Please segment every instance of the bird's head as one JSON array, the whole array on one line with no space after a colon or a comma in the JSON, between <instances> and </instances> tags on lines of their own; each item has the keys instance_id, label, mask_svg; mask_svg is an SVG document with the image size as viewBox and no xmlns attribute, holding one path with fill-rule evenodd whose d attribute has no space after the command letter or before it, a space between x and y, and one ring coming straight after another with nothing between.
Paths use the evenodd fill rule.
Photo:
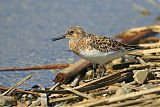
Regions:
<instances>
[{"instance_id":1,"label":"bird's head","mask_svg":"<svg viewBox=\"0 0 160 107\"><path fill-rule=\"evenodd\" d=\"M81 27L77 26L73 26L68 29L67 30L65 34L66 38L72 39L76 39L84 37L85 33L84 31Z\"/></svg>"},{"instance_id":2,"label":"bird's head","mask_svg":"<svg viewBox=\"0 0 160 107\"><path fill-rule=\"evenodd\" d=\"M71 27L67 29L65 34L63 36L54 38L52 40L54 41L66 38L71 39L79 39L84 37L85 36L85 32L84 31L81 27L77 26L71 26Z\"/></svg>"}]
</instances>

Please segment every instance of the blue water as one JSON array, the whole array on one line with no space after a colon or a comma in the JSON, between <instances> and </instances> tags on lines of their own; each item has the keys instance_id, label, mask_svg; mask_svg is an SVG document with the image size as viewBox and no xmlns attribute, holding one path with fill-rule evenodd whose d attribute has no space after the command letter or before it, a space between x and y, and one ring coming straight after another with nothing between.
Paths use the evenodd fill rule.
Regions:
<instances>
[{"instance_id":1,"label":"blue water","mask_svg":"<svg viewBox=\"0 0 160 107\"><path fill-rule=\"evenodd\" d=\"M79 59L77 56L72 53L67 51L68 49L67 40L57 41L53 43L50 39L57 36L62 35L69 26L74 25L79 25L83 27L86 31L104 35L113 35L130 28L152 24L157 23L156 18L160 13L160 9L145 0L87 0L29 0L0 0L0 67L24 67L36 65L58 63L68 63L73 62ZM17 82L29 74L33 75L32 79L31 79L24 84L24 87L30 87L36 84L42 84L46 86L54 85L52 81L55 73L50 70L37 70L35 71L6 71L0 72L0 85L10 86ZM151 15L146 16L141 15L139 11L132 5L139 5L151 11ZM156 0L157 4L160 3L160 1Z\"/></svg>"}]
</instances>

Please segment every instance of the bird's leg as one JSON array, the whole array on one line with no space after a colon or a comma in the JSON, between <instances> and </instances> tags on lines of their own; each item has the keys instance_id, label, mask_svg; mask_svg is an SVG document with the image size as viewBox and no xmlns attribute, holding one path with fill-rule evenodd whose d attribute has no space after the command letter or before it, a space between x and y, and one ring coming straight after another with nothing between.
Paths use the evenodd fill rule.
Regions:
<instances>
[{"instance_id":1,"label":"bird's leg","mask_svg":"<svg viewBox=\"0 0 160 107\"><path fill-rule=\"evenodd\" d=\"M102 72L100 77L103 77L106 71L106 69L104 65L105 64L100 64L100 69L101 67Z\"/></svg>"},{"instance_id":2,"label":"bird's leg","mask_svg":"<svg viewBox=\"0 0 160 107\"><path fill-rule=\"evenodd\" d=\"M92 79L93 81L96 77L96 72L97 64L96 63L92 63L93 69L93 75Z\"/></svg>"}]
</instances>

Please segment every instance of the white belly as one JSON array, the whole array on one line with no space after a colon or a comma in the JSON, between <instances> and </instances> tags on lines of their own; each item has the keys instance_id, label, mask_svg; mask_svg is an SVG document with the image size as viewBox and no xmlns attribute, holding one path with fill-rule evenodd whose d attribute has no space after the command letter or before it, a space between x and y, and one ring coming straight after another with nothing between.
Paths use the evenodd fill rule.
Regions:
<instances>
[{"instance_id":1,"label":"white belly","mask_svg":"<svg viewBox=\"0 0 160 107\"><path fill-rule=\"evenodd\" d=\"M91 62L102 64L104 64L105 63L121 57L130 52L126 51L124 52L120 51L116 51L108 52L106 53L95 50L91 50L93 51L81 51L81 53L79 55L80 57Z\"/></svg>"}]
</instances>

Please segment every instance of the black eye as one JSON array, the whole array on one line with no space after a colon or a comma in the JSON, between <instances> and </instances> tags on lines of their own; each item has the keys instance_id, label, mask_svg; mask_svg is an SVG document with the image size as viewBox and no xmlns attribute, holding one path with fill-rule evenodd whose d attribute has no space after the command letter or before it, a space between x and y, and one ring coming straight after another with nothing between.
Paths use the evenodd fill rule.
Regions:
<instances>
[{"instance_id":1,"label":"black eye","mask_svg":"<svg viewBox=\"0 0 160 107\"><path fill-rule=\"evenodd\" d=\"M75 33L73 32L75 31L70 31L71 34Z\"/></svg>"}]
</instances>

